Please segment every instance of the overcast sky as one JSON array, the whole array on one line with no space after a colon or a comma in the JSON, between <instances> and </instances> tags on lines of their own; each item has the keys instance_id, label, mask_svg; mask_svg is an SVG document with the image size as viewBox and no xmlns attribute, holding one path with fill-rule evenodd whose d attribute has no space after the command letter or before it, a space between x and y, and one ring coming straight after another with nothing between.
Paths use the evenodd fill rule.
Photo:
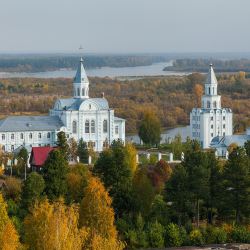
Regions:
<instances>
[{"instance_id":1,"label":"overcast sky","mask_svg":"<svg viewBox=\"0 0 250 250\"><path fill-rule=\"evenodd\" d=\"M239 52L250 51L250 0L0 0L0 52L76 52L81 43L86 52L107 53L148 52Z\"/></svg>"}]
</instances>

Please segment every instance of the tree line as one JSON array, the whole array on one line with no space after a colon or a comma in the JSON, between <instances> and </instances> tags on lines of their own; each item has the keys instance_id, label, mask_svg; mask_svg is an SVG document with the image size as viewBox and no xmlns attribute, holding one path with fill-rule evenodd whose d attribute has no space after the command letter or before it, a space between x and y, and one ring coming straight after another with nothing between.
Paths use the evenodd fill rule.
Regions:
<instances>
[{"instance_id":1,"label":"tree line","mask_svg":"<svg viewBox=\"0 0 250 250\"><path fill-rule=\"evenodd\" d=\"M150 112L155 113L160 120L161 127L166 128L189 124L189 114L193 107L201 106L200 99L203 92L204 75L195 73L188 76L178 77L171 76L167 77L151 77L127 81L120 81L116 79L104 78L90 78L90 97L102 97L103 91L109 103L110 107L115 109L116 115L126 119L126 133L132 133L136 132L146 110ZM0 115L5 116L11 114L47 114L48 109L52 108L55 101L58 98L72 97L72 79L54 79L15 78L11 79L0 79L0 93L2 97L0 100ZM222 96L222 106L232 108L234 115L234 126L235 132L243 132L250 123L249 119L250 115L250 103L249 99L250 95L250 79L247 78L243 71L234 75L226 74L218 76L219 86L218 84L219 92Z\"/></svg>"},{"instance_id":2,"label":"tree line","mask_svg":"<svg viewBox=\"0 0 250 250\"><path fill-rule=\"evenodd\" d=\"M91 166L81 163L69 166L67 159L73 155L71 143L66 140L66 135L62 131L58 137L58 149L51 152L40 172L29 173L26 180L20 179L16 173L11 177L5 177L5 183L0 196L0 225L1 229L0 238L0 248L7 245L13 249L24 247L31 249L122 249L154 248L234 242L250 243L250 232L249 228L250 208L250 141L246 142L245 147L235 147L231 150L227 161L216 158L213 151L202 151L198 142L189 140L182 145L177 139L171 146L172 150L185 152L185 157L181 164L169 164L163 160L158 161L154 158L148 159L138 164L136 158L137 151L132 144L125 145L120 141L115 141L99 155ZM89 152L83 141L77 147L76 155L80 157L81 161L86 162Z\"/></svg>"}]
</instances>

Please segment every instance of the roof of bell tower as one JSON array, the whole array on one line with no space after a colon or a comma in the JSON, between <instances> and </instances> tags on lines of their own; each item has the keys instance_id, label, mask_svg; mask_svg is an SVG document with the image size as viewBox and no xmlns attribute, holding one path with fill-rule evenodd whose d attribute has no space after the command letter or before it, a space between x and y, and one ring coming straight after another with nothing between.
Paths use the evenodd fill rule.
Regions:
<instances>
[{"instance_id":1,"label":"roof of bell tower","mask_svg":"<svg viewBox=\"0 0 250 250\"><path fill-rule=\"evenodd\" d=\"M74 79L74 83L77 83L88 82L87 74L86 74L83 63L83 57L82 59L81 57L80 62L78 66L76 74Z\"/></svg>"},{"instance_id":2,"label":"roof of bell tower","mask_svg":"<svg viewBox=\"0 0 250 250\"><path fill-rule=\"evenodd\" d=\"M216 76L213 69L213 65L211 63L210 66L206 81L206 84L218 84Z\"/></svg>"}]
</instances>

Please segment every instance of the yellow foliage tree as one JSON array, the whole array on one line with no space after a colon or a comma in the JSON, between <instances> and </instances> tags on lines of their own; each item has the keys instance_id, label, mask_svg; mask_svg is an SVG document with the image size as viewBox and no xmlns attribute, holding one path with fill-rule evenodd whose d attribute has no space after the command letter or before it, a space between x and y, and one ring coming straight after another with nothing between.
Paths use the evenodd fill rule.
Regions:
<instances>
[{"instance_id":1,"label":"yellow foliage tree","mask_svg":"<svg viewBox=\"0 0 250 250\"><path fill-rule=\"evenodd\" d=\"M68 250L78 250L82 249L85 240L87 236L87 231L84 229L78 229L78 221L79 217L78 208L74 205L67 207L62 200L50 204L48 200L46 200L36 204L29 215L28 214L24 221L25 243L28 245L29 249L34 249L39 250L45 249Z\"/></svg>"},{"instance_id":2,"label":"yellow foliage tree","mask_svg":"<svg viewBox=\"0 0 250 250\"><path fill-rule=\"evenodd\" d=\"M95 250L102 249L115 249L120 250L124 248L124 244L117 239L117 231L114 224L114 212L111 206L112 200L109 196L103 185L99 179L92 176L89 181L85 191L85 195L81 203L80 210L80 226L88 228L89 234L88 244L87 248Z\"/></svg>"},{"instance_id":3,"label":"yellow foliage tree","mask_svg":"<svg viewBox=\"0 0 250 250\"><path fill-rule=\"evenodd\" d=\"M201 97L203 93L203 88L201 84L195 84L194 89L195 96L196 100L196 105L198 106L200 103Z\"/></svg>"},{"instance_id":4,"label":"yellow foliage tree","mask_svg":"<svg viewBox=\"0 0 250 250\"><path fill-rule=\"evenodd\" d=\"M15 228L13 224L9 218L7 212L7 205L3 198L2 194L0 192L0 250L15 250L19 248L20 246L19 237Z\"/></svg>"},{"instance_id":5,"label":"yellow foliage tree","mask_svg":"<svg viewBox=\"0 0 250 250\"><path fill-rule=\"evenodd\" d=\"M137 165L136 158L137 152L135 148L132 143L128 143L125 145L125 149L127 165L130 167L133 174L134 176L134 172L135 173L137 169Z\"/></svg>"}]
</instances>

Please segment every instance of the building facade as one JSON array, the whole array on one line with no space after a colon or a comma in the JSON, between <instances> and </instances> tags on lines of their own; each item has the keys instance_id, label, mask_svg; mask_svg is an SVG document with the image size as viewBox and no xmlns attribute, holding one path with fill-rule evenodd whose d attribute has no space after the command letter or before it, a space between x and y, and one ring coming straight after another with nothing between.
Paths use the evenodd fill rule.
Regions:
<instances>
[{"instance_id":1,"label":"building facade","mask_svg":"<svg viewBox=\"0 0 250 250\"><path fill-rule=\"evenodd\" d=\"M218 83L213 69L212 64L211 63L210 67L205 84L205 92L201 99L202 107L200 108L193 108L190 114L190 123L191 135L192 139L199 141L203 149L209 148L212 141L214 137L220 136L224 137L227 136L231 136L233 133L233 116L231 108L221 108L221 96L217 92Z\"/></svg>"},{"instance_id":2,"label":"building facade","mask_svg":"<svg viewBox=\"0 0 250 250\"><path fill-rule=\"evenodd\" d=\"M68 138L74 138L77 142L82 138L88 145L93 147L95 151L101 151L115 140L119 139L125 142L125 120L121 118L115 117L114 110L109 108L108 102L104 97L100 98L89 98L89 81L85 71L82 58L81 58L73 83L73 97L66 99L60 99L55 102L54 106L49 112L49 116L10 116L0 121L0 144L4 150L9 152L13 151L21 146L37 147L38 146L55 146L57 139L57 132L64 131Z\"/></svg>"}]
</instances>

